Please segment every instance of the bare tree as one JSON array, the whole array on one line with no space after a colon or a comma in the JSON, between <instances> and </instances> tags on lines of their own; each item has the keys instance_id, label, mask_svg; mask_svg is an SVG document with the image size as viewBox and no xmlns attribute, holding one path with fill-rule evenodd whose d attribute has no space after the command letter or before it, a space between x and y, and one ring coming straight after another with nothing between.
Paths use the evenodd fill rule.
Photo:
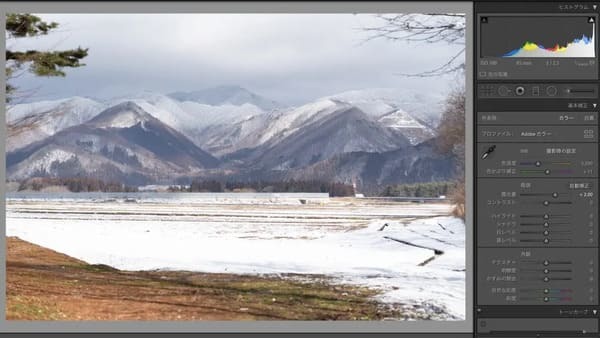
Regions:
<instances>
[{"instance_id":1,"label":"bare tree","mask_svg":"<svg viewBox=\"0 0 600 338\"><path fill-rule=\"evenodd\" d=\"M411 74L403 73L398 75L413 77L436 77L453 73L462 74L465 68L465 40L466 28L465 15L456 13L436 14L411 14L385 14L377 15L380 25L362 28L370 34L367 40L384 39L394 42L398 41L420 43L444 43L462 46L457 53L435 68ZM437 131L436 148L440 153L452 154L457 158L456 177L456 188L451 191L450 197L455 206L453 212L454 216L465 217L465 184L464 169L465 147L465 119L466 97L465 88L461 81L456 81L460 84L448 94Z\"/></svg>"},{"instance_id":2,"label":"bare tree","mask_svg":"<svg viewBox=\"0 0 600 338\"><path fill-rule=\"evenodd\" d=\"M361 28L369 34L367 40L382 39L393 41L402 41L420 43L436 43L443 42L454 45L459 45L464 46L456 54L451 57L444 63L432 69L415 73L401 73L398 75L413 77L433 77L463 71L465 66L464 62L465 48L465 35L466 31L465 14L455 13L435 14L380 14L375 16L381 21L379 25Z\"/></svg>"},{"instance_id":3,"label":"bare tree","mask_svg":"<svg viewBox=\"0 0 600 338\"><path fill-rule=\"evenodd\" d=\"M464 159L465 155L465 120L466 98L465 90L464 86L458 86L451 91L446 98L441 118L437 130L437 148L442 153L452 153L460 159ZM460 160L458 171L462 172L464 169L464 163Z\"/></svg>"},{"instance_id":4,"label":"bare tree","mask_svg":"<svg viewBox=\"0 0 600 338\"><path fill-rule=\"evenodd\" d=\"M456 88L447 96L439 125L437 129L437 150L442 153L447 154L453 154L457 158L455 172L457 182L456 186L450 193L450 198L454 204L453 214L458 217L465 217L465 176L464 172L465 166L464 162L465 156L465 123L466 95L464 85Z\"/></svg>"}]
</instances>

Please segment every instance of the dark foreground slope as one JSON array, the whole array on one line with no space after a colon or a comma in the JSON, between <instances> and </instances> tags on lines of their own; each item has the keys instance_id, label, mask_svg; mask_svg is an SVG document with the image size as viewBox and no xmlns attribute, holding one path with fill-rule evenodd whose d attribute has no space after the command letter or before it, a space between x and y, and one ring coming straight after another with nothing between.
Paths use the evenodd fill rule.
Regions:
<instances>
[{"instance_id":1,"label":"dark foreground slope","mask_svg":"<svg viewBox=\"0 0 600 338\"><path fill-rule=\"evenodd\" d=\"M7 240L7 320L379 320L390 317L405 318L416 315L381 306L372 300L375 291L352 286L329 284L325 279L312 277L310 282L302 282L286 277L196 273L176 271L158 271L144 272L122 271L103 265L93 265L10 236ZM304 276L302 280L310 280Z\"/></svg>"}]
</instances>

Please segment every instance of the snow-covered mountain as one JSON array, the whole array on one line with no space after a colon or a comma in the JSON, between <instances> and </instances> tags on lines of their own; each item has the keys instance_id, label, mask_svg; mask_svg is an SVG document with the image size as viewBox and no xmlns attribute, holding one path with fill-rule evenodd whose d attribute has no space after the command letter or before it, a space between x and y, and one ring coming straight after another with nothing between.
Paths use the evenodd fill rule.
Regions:
<instances>
[{"instance_id":1,"label":"snow-covered mountain","mask_svg":"<svg viewBox=\"0 0 600 338\"><path fill-rule=\"evenodd\" d=\"M134 102L141 107L151 115L190 138L196 145L212 152L217 155L221 155L216 149L222 141L221 134L227 133L228 129L234 124L265 113L261 108L249 103L245 103L240 105L226 104L216 106L190 101L177 101L166 95L147 91L111 100L111 105L129 101ZM219 131L216 135L217 139L212 142L210 140L218 129Z\"/></svg>"},{"instance_id":2,"label":"snow-covered mountain","mask_svg":"<svg viewBox=\"0 0 600 338\"><path fill-rule=\"evenodd\" d=\"M107 180L116 180L130 184L139 184L158 181L168 181L180 175L198 174L207 169L216 167L220 161L193 144L188 138L155 118L134 102L124 102L105 110L89 121L85 123L65 129L49 137L7 154L7 175L9 179L17 180L35 176L47 176L64 177L81 176L94 177Z\"/></svg>"},{"instance_id":3,"label":"snow-covered mountain","mask_svg":"<svg viewBox=\"0 0 600 338\"><path fill-rule=\"evenodd\" d=\"M309 177L315 180L344 182L360 184L363 191L373 187L386 184L424 182L449 180L453 178L455 159L452 155L441 155L436 151L433 140L429 140L415 146L383 152L357 152L341 153L326 159L304 167L288 171L285 177L295 179L304 179Z\"/></svg>"},{"instance_id":4,"label":"snow-covered mountain","mask_svg":"<svg viewBox=\"0 0 600 338\"><path fill-rule=\"evenodd\" d=\"M330 179L343 180L352 177L377 183L394 181L409 182L445 176L451 160L432 151L435 130L441 114L441 97L423 94L404 89L371 89L350 91L321 98L297 107L280 107L273 101L258 96L242 88L231 86L202 91L167 95L145 91L100 103L86 98L75 98L14 106L9 121L7 165L9 179L21 179L36 175L65 176L74 174L79 170L96 177L123 180L130 184L167 182L177 177L219 177L231 175L237 179L282 177L310 179L329 172Z\"/></svg>"},{"instance_id":5,"label":"snow-covered mountain","mask_svg":"<svg viewBox=\"0 0 600 338\"><path fill-rule=\"evenodd\" d=\"M307 126L311 121L327 115L343 107L349 107L349 105L342 104L334 102L328 99L323 99L299 107L286 110L278 110L263 114L252 116L231 125L224 125L217 127L208 128L203 135L204 135L203 143L206 144L206 149L214 149L220 155L230 154L245 149L250 149L258 147L270 141L273 143L290 135L297 130Z\"/></svg>"},{"instance_id":6,"label":"snow-covered mountain","mask_svg":"<svg viewBox=\"0 0 600 338\"><path fill-rule=\"evenodd\" d=\"M285 170L302 167L330 158L338 154L362 151L381 152L404 148L410 145L407 138L391 129L383 127L373 118L369 116L359 109L353 106L335 104L327 109L320 110L299 128L291 128L271 136L257 147L249 151L245 151L233 157L245 163L254 163L258 168L272 170ZM329 111L332 107L336 110Z\"/></svg>"},{"instance_id":7,"label":"snow-covered mountain","mask_svg":"<svg viewBox=\"0 0 600 338\"><path fill-rule=\"evenodd\" d=\"M368 114L375 116L381 116L395 110L401 109L416 119L421 121L430 128L436 127L440 119L444 97L438 94L431 94L404 88L370 88L365 89L349 91L333 95L328 97L336 100L350 103L359 108Z\"/></svg>"},{"instance_id":8,"label":"snow-covered mountain","mask_svg":"<svg viewBox=\"0 0 600 338\"><path fill-rule=\"evenodd\" d=\"M20 104L8 108L7 117L7 137L6 151L10 152L28 145L32 143L43 139L69 127L81 124L89 120L98 114L106 106L91 99L80 97L73 97L68 99L51 101L46 101L27 104Z\"/></svg>"},{"instance_id":9,"label":"snow-covered mountain","mask_svg":"<svg viewBox=\"0 0 600 338\"><path fill-rule=\"evenodd\" d=\"M32 116L52 109L64 102L75 99L80 97L73 97L71 98L66 98L54 100L47 100L15 104L11 104L7 106L6 121L7 123L11 123L26 116Z\"/></svg>"},{"instance_id":10,"label":"snow-covered mountain","mask_svg":"<svg viewBox=\"0 0 600 338\"><path fill-rule=\"evenodd\" d=\"M441 114L441 98L433 95L426 95L408 90L383 88L379 89L356 90L322 98L298 107L274 111L269 113L251 116L236 123L220 126L212 126L198 138L199 144L209 151L214 150L215 155L224 155L245 149L258 147L269 142L273 143L283 139L300 129L305 128L312 123L344 108L355 107L367 115L377 119L384 126L392 129L408 138L413 145L422 142L435 136L435 129Z\"/></svg>"},{"instance_id":11,"label":"snow-covered mountain","mask_svg":"<svg viewBox=\"0 0 600 338\"><path fill-rule=\"evenodd\" d=\"M432 138L435 136L434 130L423 122L401 109L397 109L386 114L378 118L378 121L384 126L395 130L402 134L410 140L411 144L415 145Z\"/></svg>"},{"instance_id":12,"label":"snow-covered mountain","mask_svg":"<svg viewBox=\"0 0 600 338\"><path fill-rule=\"evenodd\" d=\"M146 91L110 100L110 105L116 104L129 101L134 102L156 118L174 128L181 130L185 130L196 131L205 127L220 124L231 124L245 119L255 115L264 113L266 112L257 106L250 103L245 103L238 105L227 103L219 105L212 105L200 103L192 101L177 101L166 95L153 92Z\"/></svg>"},{"instance_id":13,"label":"snow-covered mountain","mask_svg":"<svg viewBox=\"0 0 600 338\"><path fill-rule=\"evenodd\" d=\"M173 100L167 96L159 93L149 91L145 91L112 99L107 102L110 107L125 102L132 102L138 105L148 113L173 128L180 129L181 127L190 125L190 123L197 123L193 117L180 107L179 103Z\"/></svg>"},{"instance_id":14,"label":"snow-covered mountain","mask_svg":"<svg viewBox=\"0 0 600 338\"><path fill-rule=\"evenodd\" d=\"M239 86L221 86L217 87L194 91L186 92L176 92L169 94L170 97L181 102L190 101L207 105L215 106L224 105L231 105L240 106L246 104L250 104L260 108L266 111L281 107L282 105L273 100L268 99Z\"/></svg>"}]
</instances>

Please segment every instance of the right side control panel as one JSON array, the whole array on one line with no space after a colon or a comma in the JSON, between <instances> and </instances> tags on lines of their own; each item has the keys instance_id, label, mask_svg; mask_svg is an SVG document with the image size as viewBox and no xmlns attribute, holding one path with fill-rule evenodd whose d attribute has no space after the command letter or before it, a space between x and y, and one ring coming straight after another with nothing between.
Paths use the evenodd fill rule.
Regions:
<instances>
[{"instance_id":1,"label":"right side control panel","mask_svg":"<svg viewBox=\"0 0 600 338\"><path fill-rule=\"evenodd\" d=\"M599 337L599 222L598 207L599 113L598 22L600 3L484 2L475 4L474 136L475 190L475 334L479 337Z\"/></svg>"}]
</instances>

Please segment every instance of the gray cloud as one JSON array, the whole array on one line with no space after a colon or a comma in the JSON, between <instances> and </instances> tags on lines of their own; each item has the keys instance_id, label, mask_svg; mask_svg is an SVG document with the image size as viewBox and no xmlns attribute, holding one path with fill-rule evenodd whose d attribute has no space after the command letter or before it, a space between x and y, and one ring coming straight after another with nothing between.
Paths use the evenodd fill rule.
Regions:
<instances>
[{"instance_id":1,"label":"gray cloud","mask_svg":"<svg viewBox=\"0 0 600 338\"><path fill-rule=\"evenodd\" d=\"M37 78L27 75L14 80L14 84L24 90L36 88L33 100L55 98L76 95L104 98L145 90L167 93L178 90L193 90L222 85L240 85L267 97L291 104L306 102L315 98L347 90L374 87L410 87L419 90L446 92L453 77L426 79L401 77L394 74L432 69L440 65L462 48L444 43L435 44L394 42L382 40L365 41L368 35L360 28L373 24L376 19L373 15L331 14L40 14L43 19L61 23L58 31L44 37L7 41L7 47L15 49L65 49L80 46L90 48L85 67L67 70L66 78Z\"/></svg>"}]
</instances>

